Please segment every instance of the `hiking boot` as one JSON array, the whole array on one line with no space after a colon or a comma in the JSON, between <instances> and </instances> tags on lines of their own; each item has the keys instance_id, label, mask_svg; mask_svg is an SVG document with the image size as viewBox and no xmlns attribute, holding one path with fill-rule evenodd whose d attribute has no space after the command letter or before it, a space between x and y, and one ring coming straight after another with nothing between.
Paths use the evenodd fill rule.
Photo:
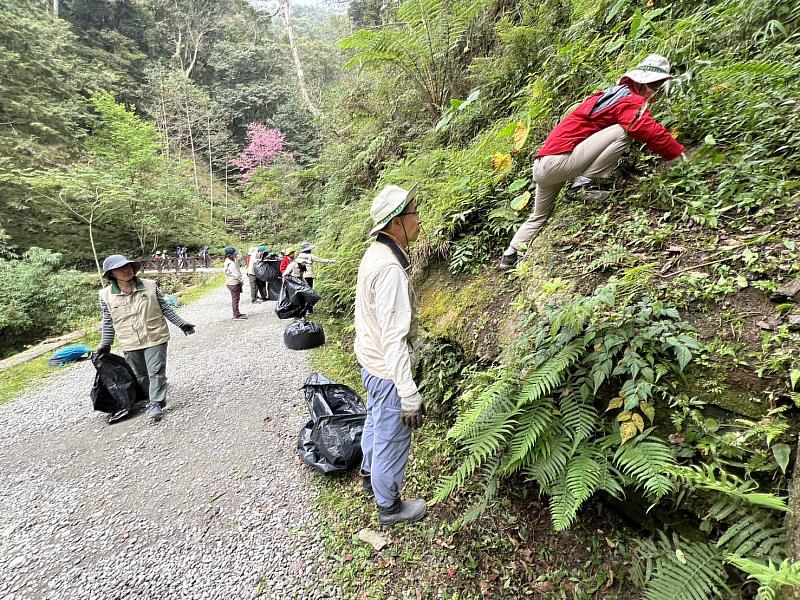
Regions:
<instances>
[{"instance_id":1,"label":"hiking boot","mask_svg":"<svg viewBox=\"0 0 800 600\"><path fill-rule=\"evenodd\" d=\"M519 260L518 254L515 250L512 254L504 253L501 258L499 265L499 269L502 271L506 271L514 268Z\"/></svg>"},{"instance_id":2,"label":"hiking boot","mask_svg":"<svg viewBox=\"0 0 800 600\"><path fill-rule=\"evenodd\" d=\"M373 495L374 493L371 482L371 473L366 473L362 470L359 474L361 479L362 490L369 495Z\"/></svg>"},{"instance_id":3,"label":"hiking boot","mask_svg":"<svg viewBox=\"0 0 800 600\"><path fill-rule=\"evenodd\" d=\"M380 525L387 526L392 526L399 523L413 523L422 519L427 514L427 506L425 500L417 499L406 501L402 501L398 499L392 507L388 508L379 507L379 512L378 521Z\"/></svg>"},{"instance_id":4,"label":"hiking boot","mask_svg":"<svg viewBox=\"0 0 800 600\"><path fill-rule=\"evenodd\" d=\"M247 320L247 318L248 318L246 314L241 314L232 318L234 319L232 320Z\"/></svg>"},{"instance_id":5,"label":"hiking boot","mask_svg":"<svg viewBox=\"0 0 800 600\"><path fill-rule=\"evenodd\" d=\"M585 200L592 202L601 202L606 200L612 195L610 191L591 189L591 185L595 182L591 179L583 176L578 176L564 195L564 199L570 201L580 196Z\"/></svg>"},{"instance_id":6,"label":"hiking boot","mask_svg":"<svg viewBox=\"0 0 800 600\"><path fill-rule=\"evenodd\" d=\"M151 403L148 407L147 414L151 421L155 423L159 421L163 418L163 414L162 409L159 403Z\"/></svg>"}]
</instances>

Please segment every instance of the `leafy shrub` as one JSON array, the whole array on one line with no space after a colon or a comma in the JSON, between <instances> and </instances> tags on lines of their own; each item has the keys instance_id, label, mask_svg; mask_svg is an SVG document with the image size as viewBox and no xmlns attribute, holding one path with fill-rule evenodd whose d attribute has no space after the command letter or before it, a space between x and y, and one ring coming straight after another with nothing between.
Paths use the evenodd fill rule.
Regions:
<instances>
[{"instance_id":1,"label":"leafy shrub","mask_svg":"<svg viewBox=\"0 0 800 600\"><path fill-rule=\"evenodd\" d=\"M23 344L50 335L63 333L80 322L92 317L99 317L99 310L92 277L81 272L61 268L61 254L38 248L31 248L20 259L12 260L0 259L0 338L4 341L0 351L16 349Z\"/></svg>"}]
</instances>

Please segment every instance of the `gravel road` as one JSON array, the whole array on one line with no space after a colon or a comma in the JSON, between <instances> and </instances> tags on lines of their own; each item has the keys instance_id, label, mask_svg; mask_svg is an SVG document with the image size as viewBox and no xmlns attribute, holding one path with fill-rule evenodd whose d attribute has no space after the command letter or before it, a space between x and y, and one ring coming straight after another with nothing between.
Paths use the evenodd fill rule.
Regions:
<instances>
[{"instance_id":1,"label":"gravel road","mask_svg":"<svg viewBox=\"0 0 800 600\"><path fill-rule=\"evenodd\" d=\"M305 353L288 351L281 340L285 324L274 317L274 302L255 305L241 302L248 321L232 321L227 288L221 288L182 310L181 315L198 326L196 335L185 337L173 327L168 359L169 401L163 422L151 425L143 413L111 427L91 407L88 396L95 372L89 361L54 374L38 389L0 408L0 599L95 599L248 598L339 598L322 552L318 522L313 509L315 486L308 471L294 460L296 437L307 417L300 388L309 372Z\"/></svg>"}]
</instances>

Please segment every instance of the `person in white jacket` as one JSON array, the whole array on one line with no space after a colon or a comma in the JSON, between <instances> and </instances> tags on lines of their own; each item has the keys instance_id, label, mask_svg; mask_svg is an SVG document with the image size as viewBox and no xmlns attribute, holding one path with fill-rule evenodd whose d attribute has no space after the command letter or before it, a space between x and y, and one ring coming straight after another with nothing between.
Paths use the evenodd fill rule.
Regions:
<instances>
[{"instance_id":1,"label":"person in white jacket","mask_svg":"<svg viewBox=\"0 0 800 600\"><path fill-rule=\"evenodd\" d=\"M356 291L355 322L356 335L355 348L367 394L367 416L361 442L363 457L361 473L365 489L373 491L379 511L379 523L383 525L418 521L426 515L426 501L419 499L404 501L400 498L405 468L409 453L412 429L420 426L422 421L422 398L413 379L413 373L418 360L417 312L416 299L408 273L410 266L408 247L419 235L420 223L413 192L390 184L374 200L370 213L375 225L370 234L377 237L365 253L359 267Z\"/></svg>"},{"instance_id":2,"label":"person in white jacket","mask_svg":"<svg viewBox=\"0 0 800 600\"><path fill-rule=\"evenodd\" d=\"M284 276L291 276L303 279L312 289L315 276L314 267L314 263L331 264L336 262L332 259L328 259L317 256L312 253L314 246L307 243L303 243L300 252L296 258L289 264L284 272Z\"/></svg>"}]
</instances>

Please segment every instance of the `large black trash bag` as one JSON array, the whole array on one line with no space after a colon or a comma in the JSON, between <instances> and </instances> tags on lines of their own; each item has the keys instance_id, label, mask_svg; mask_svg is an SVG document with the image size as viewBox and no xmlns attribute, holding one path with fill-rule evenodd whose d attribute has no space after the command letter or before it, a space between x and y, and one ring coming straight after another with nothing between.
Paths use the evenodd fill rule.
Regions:
<instances>
[{"instance_id":1,"label":"large black trash bag","mask_svg":"<svg viewBox=\"0 0 800 600\"><path fill-rule=\"evenodd\" d=\"M282 319L298 317L303 317L321 298L312 288L305 283L302 279L289 276L284 278L282 286L275 310L277 316Z\"/></svg>"},{"instance_id":2,"label":"large black trash bag","mask_svg":"<svg viewBox=\"0 0 800 600\"><path fill-rule=\"evenodd\" d=\"M277 279L280 279L279 262L275 261L262 260L262 261L257 262L254 268L254 273L259 280L266 282Z\"/></svg>"},{"instance_id":3,"label":"large black trash bag","mask_svg":"<svg viewBox=\"0 0 800 600\"><path fill-rule=\"evenodd\" d=\"M322 326L318 324L304 319L301 319L289 325L284 332L283 336L286 347L293 350L305 350L314 348L325 344L325 335Z\"/></svg>"},{"instance_id":4,"label":"large black trash bag","mask_svg":"<svg viewBox=\"0 0 800 600\"><path fill-rule=\"evenodd\" d=\"M114 423L124 418L130 414L135 403L145 399L145 395L132 370L124 358L118 355L108 353L101 355L92 355L92 362L96 370L96 375L94 384L90 394L94 409L101 412L109 413L107 419L108 423Z\"/></svg>"},{"instance_id":5,"label":"large black trash bag","mask_svg":"<svg viewBox=\"0 0 800 600\"><path fill-rule=\"evenodd\" d=\"M366 415L366 408L358 395L348 386L335 383L318 373L312 373L303 387L307 406L311 419L301 431L298 440L298 456L307 464L323 474L342 473L359 464L362 456L360 444Z\"/></svg>"}]
</instances>

